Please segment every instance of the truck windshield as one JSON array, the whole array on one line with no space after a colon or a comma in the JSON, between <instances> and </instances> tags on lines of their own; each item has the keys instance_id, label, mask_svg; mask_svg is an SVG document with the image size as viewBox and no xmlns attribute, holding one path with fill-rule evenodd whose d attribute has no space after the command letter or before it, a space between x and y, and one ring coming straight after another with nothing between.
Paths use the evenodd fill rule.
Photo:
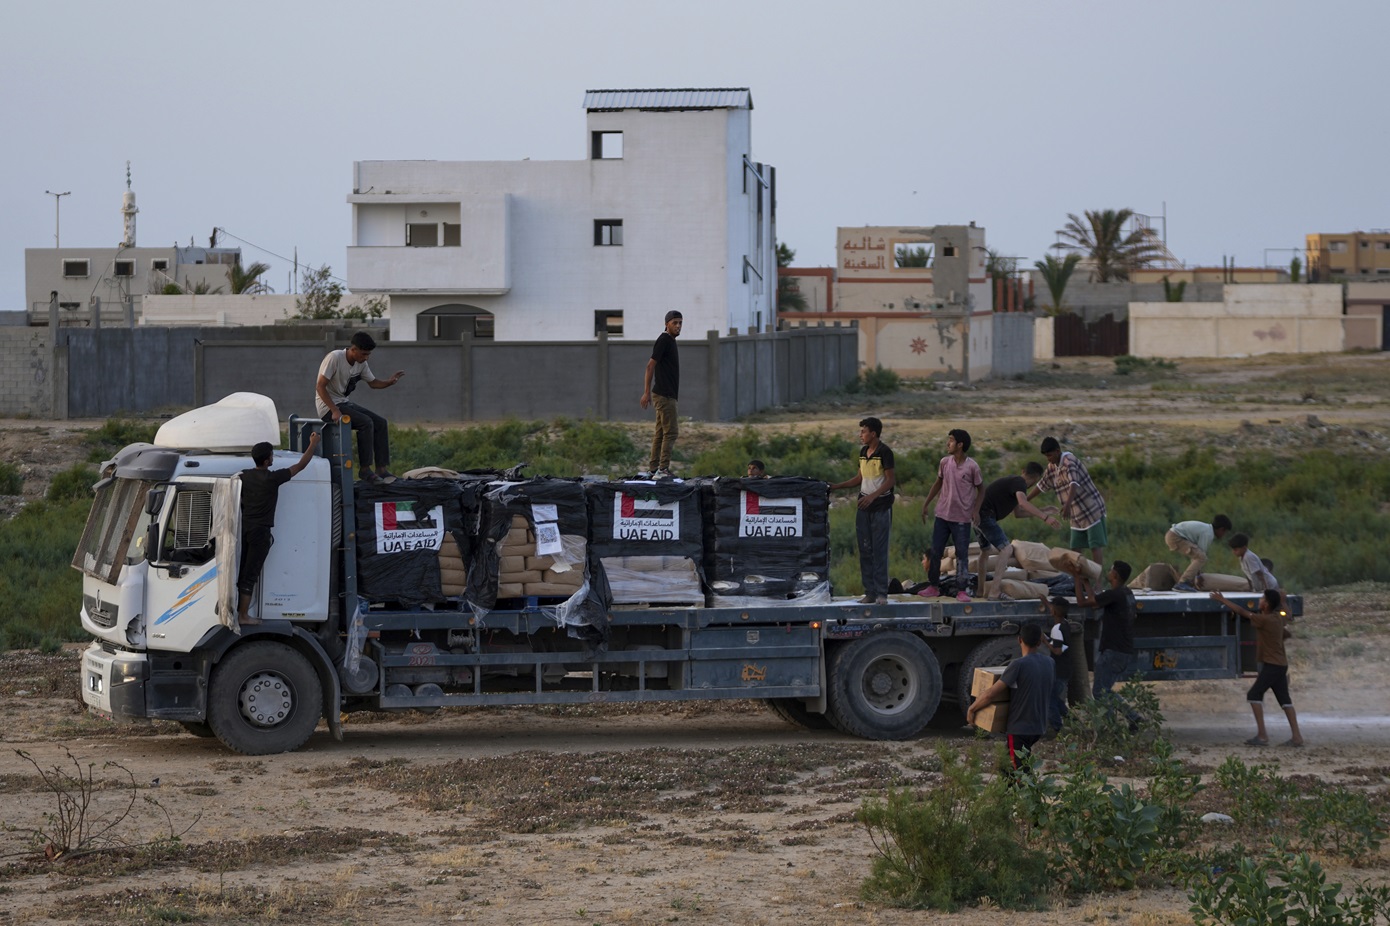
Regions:
<instances>
[{"instance_id":1,"label":"truck windshield","mask_svg":"<svg viewBox=\"0 0 1390 926\"><path fill-rule=\"evenodd\" d=\"M133 539L143 541L137 534L142 524L149 523L143 511L146 498L154 482L116 478L105 482L98 487L84 532L71 564L75 568L109 583L115 583L118 579L121 566L126 563Z\"/></svg>"}]
</instances>

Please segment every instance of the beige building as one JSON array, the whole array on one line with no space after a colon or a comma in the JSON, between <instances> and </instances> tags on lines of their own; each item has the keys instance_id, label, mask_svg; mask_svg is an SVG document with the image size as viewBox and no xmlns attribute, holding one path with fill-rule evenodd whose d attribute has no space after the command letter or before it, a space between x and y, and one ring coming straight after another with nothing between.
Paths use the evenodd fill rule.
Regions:
<instances>
[{"instance_id":1,"label":"beige building","mask_svg":"<svg viewBox=\"0 0 1390 926\"><path fill-rule=\"evenodd\" d=\"M1373 229L1369 232L1357 232L1334 234L1320 233L1306 235L1306 259L1309 282L1351 282L1390 279L1390 229Z\"/></svg>"}]
</instances>

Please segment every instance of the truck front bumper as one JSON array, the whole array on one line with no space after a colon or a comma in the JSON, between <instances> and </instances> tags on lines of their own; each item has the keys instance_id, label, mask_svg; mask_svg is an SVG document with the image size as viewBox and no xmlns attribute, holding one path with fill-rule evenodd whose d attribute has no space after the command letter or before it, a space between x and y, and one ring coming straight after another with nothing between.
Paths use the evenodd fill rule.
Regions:
<instances>
[{"instance_id":1,"label":"truck front bumper","mask_svg":"<svg viewBox=\"0 0 1390 926\"><path fill-rule=\"evenodd\" d=\"M149 675L149 662L147 654L108 650L100 643L94 643L83 652L81 678L83 700L92 711L119 721L127 722L147 719L145 690Z\"/></svg>"}]
</instances>

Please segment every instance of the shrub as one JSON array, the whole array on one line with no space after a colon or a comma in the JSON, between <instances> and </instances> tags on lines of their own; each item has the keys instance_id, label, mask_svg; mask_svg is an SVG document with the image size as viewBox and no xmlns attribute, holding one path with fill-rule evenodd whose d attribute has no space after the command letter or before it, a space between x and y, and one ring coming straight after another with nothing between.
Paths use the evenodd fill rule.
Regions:
<instances>
[{"instance_id":1,"label":"shrub","mask_svg":"<svg viewBox=\"0 0 1390 926\"><path fill-rule=\"evenodd\" d=\"M108 419L100 428L86 432L83 436L83 442L89 449L87 461L91 463L100 463L113 457L115 453L129 444L141 442L152 442L158 429L157 423L115 417Z\"/></svg>"},{"instance_id":2,"label":"shrub","mask_svg":"<svg viewBox=\"0 0 1390 926\"><path fill-rule=\"evenodd\" d=\"M1129 680L1107 695L1072 706L1055 743L1063 755L1061 760L1067 767L1081 767L1089 763L1112 765L1117 757L1131 761L1138 761L1150 755L1159 736L1163 721L1157 695L1144 684L1136 680ZM1130 716L1136 719L1131 726Z\"/></svg>"},{"instance_id":3,"label":"shrub","mask_svg":"<svg viewBox=\"0 0 1390 926\"><path fill-rule=\"evenodd\" d=\"M901 377L895 371L885 368L881 365L877 365L873 370L866 369L861 372L860 376L846 385L846 391L855 394L862 393L868 395L887 395L897 392L901 387Z\"/></svg>"},{"instance_id":4,"label":"shrub","mask_svg":"<svg viewBox=\"0 0 1390 926\"><path fill-rule=\"evenodd\" d=\"M1194 921L1202 926L1275 923L1317 924L1321 926L1374 926L1390 913L1390 888L1358 885L1349 897L1340 897L1342 885L1336 882L1329 884L1321 865L1306 854L1289 852L1284 841L1275 839L1273 848L1260 858L1243 857L1232 868L1218 873L1208 882L1199 882L1189 893Z\"/></svg>"},{"instance_id":5,"label":"shrub","mask_svg":"<svg viewBox=\"0 0 1390 926\"><path fill-rule=\"evenodd\" d=\"M97 471L82 464L56 474L51 482L46 495L47 500L57 502L92 498L92 485L98 480ZM77 542L74 538L74 548Z\"/></svg>"},{"instance_id":6,"label":"shrub","mask_svg":"<svg viewBox=\"0 0 1390 926\"><path fill-rule=\"evenodd\" d=\"M0 462L0 495L14 496L22 494L24 479L18 468L14 464L7 462Z\"/></svg>"},{"instance_id":7,"label":"shrub","mask_svg":"<svg viewBox=\"0 0 1390 926\"><path fill-rule=\"evenodd\" d=\"M862 890L866 897L908 907L927 907L949 910L985 899L1006 909L1036 908L1046 880L1043 854L1024 845L1013 811L1015 804L1005 775L986 779L978 753L963 757L943 746L941 784L918 794L891 788L883 800L868 799L857 813L878 851Z\"/></svg>"}]
</instances>

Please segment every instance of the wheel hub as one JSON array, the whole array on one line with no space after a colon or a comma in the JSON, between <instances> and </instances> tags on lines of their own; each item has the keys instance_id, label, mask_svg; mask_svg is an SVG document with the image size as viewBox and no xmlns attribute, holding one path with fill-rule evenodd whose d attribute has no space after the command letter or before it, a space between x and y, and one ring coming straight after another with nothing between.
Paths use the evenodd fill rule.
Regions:
<instances>
[{"instance_id":1,"label":"wheel hub","mask_svg":"<svg viewBox=\"0 0 1390 926\"><path fill-rule=\"evenodd\" d=\"M263 672L252 676L243 685L238 699L242 715L253 724L262 727L272 727L287 720L293 708L293 691L282 676L276 673Z\"/></svg>"},{"instance_id":2,"label":"wheel hub","mask_svg":"<svg viewBox=\"0 0 1390 926\"><path fill-rule=\"evenodd\" d=\"M867 668L863 676L863 694L867 705L873 710L882 714L895 714L913 703L916 696L919 680L912 667L900 658L885 656L873 661Z\"/></svg>"}]
</instances>

